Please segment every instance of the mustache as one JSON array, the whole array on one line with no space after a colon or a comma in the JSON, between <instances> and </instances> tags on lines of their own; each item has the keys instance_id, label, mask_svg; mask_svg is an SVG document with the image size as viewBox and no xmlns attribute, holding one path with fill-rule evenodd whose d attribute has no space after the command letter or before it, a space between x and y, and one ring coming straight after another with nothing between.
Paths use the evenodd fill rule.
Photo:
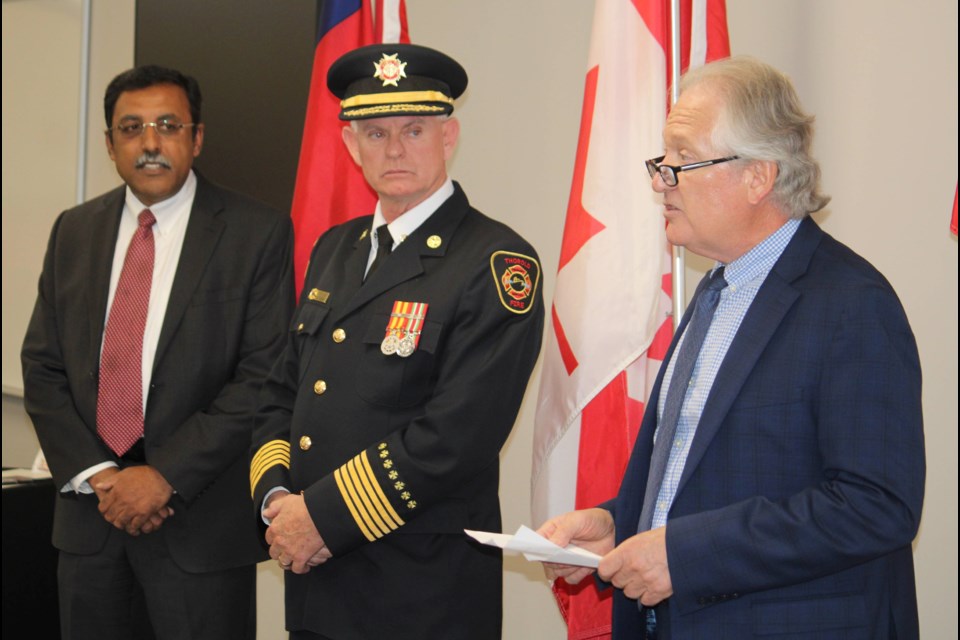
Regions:
<instances>
[{"instance_id":1,"label":"mustache","mask_svg":"<svg viewBox=\"0 0 960 640\"><path fill-rule=\"evenodd\" d=\"M167 169L171 169L171 162L162 153L152 153L146 152L137 158L135 166L139 169L140 168L147 164L157 164Z\"/></svg>"}]
</instances>

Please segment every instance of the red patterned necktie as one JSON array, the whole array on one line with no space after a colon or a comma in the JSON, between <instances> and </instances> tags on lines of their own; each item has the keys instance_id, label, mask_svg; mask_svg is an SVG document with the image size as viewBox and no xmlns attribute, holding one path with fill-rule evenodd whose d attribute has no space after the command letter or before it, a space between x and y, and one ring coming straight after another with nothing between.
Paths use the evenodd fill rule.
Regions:
<instances>
[{"instance_id":1,"label":"red patterned necktie","mask_svg":"<svg viewBox=\"0 0 960 640\"><path fill-rule=\"evenodd\" d=\"M129 245L107 322L100 362L97 410L97 432L107 445L118 455L122 456L143 434L144 423L143 406L142 364L143 341L154 265L154 242L152 226L157 220L148 208L138 215L138 227Z\"/></svg>"}]
</instances>

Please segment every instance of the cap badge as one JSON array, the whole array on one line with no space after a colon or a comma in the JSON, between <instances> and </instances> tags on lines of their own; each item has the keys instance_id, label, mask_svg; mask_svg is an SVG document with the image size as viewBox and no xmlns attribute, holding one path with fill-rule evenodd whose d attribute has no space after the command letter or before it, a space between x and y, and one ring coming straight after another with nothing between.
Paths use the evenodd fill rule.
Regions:
<instances>
[{"instance_id":1,"label":"cap badge","mask_svg":"<svg viewBox=\"0 0 960 640\"><path fill-rule=\"evenodd\" d=\"M373 77L383 81L383 86L392 86L397 87L400 79L407 77L405 71L406 62L403 62L398 59L398 54L383 54L383 56L379 61L374 63L375 71Z\"/></svg>"}]
</instances>

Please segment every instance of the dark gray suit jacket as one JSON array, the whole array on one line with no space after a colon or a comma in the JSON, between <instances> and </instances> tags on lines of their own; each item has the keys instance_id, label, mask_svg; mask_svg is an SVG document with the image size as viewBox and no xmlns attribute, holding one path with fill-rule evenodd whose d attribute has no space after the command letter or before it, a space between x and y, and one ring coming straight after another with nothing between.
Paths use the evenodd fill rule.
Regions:
<instances>
[{"instance_id":1,"label":"dark gray suit jacket","mask_svg":"<svg viewBox=\"0 0 960 640\"><path fill-rule=\"evenodd\" d=\"M214 571L253 563L266 558L255 523L251 522L247 458L256 394L283 342L284 330L293 308L290 219L246 198L216 186L198 176L198 185L156 353L145 417L146 462L157 469L177 491L171 503L176 513L163 524L173 560L190 572ZM58 488L83 470L115 457L95 432L99 358L113 256L125 194L123 186L61 214L52 231L39 284L39 294L22 350L26 408L32 419ZM53 542L59 549L77 554L95 554L102 548L111 526L99 514L95 497L60 492L56 503Z\"/></svg>"}]
</instances>

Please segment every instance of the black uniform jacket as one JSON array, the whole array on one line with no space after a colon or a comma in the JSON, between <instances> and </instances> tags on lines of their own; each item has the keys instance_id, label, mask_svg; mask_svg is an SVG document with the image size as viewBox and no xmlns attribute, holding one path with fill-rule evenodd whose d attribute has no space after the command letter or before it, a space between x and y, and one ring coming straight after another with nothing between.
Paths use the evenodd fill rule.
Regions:
<instances>
[{"instance_id":1,"label":"black uniform jacket","mask_svg":"<svg viewBox=\"0 0 960 640\"><path fill-rule=\"evenodd\" d=\"M370 216L352 220L325 233L315 246L287 346L264 387L255 431L251 483L258 510L266 492L279 486L304 493L309 512L334 557L303 576L287 574L287 628L308 629L331 638L499 638L501 617L502 563L500 554L469 542L463 529L501 530L498 490L499 452L512 428L541 344L543 321L539 263L532 247L512 230L471 208L458 184L454 193L424 224L397 246L378 270L362 282L370 247ZM405 320L391 315L398 301L428 305L417 349L406 358L380 350L389 324Z\"/></svg>"},{"instance_id":2,"label":"black uniform jacket","mask_svg":"<svg viewBox=\"0 0 960 640\"><path fill-rule=\"evenodd\" d=\"M197 189L158 343L145 415L145 453L147 463L159 470L176 492L170 504L176 513L163 524L172 558L187 572L215 571L249 564L265 558L256 526L250 522L246 472L256 394L280 350L294 302L291 267L291 226L288 218L242 196L213 185L198 175ZM25 402L58 488L88 467L116 457L95 432L99 361L111 270L125 192L121 187L61 214L53 227L40 280L39 294L23 347ZM102 548L111 527L98 512L96 497L68 492L57 494L53 541L59 549L77 554L94 554Z\"/></svg>"}]
</instances>

